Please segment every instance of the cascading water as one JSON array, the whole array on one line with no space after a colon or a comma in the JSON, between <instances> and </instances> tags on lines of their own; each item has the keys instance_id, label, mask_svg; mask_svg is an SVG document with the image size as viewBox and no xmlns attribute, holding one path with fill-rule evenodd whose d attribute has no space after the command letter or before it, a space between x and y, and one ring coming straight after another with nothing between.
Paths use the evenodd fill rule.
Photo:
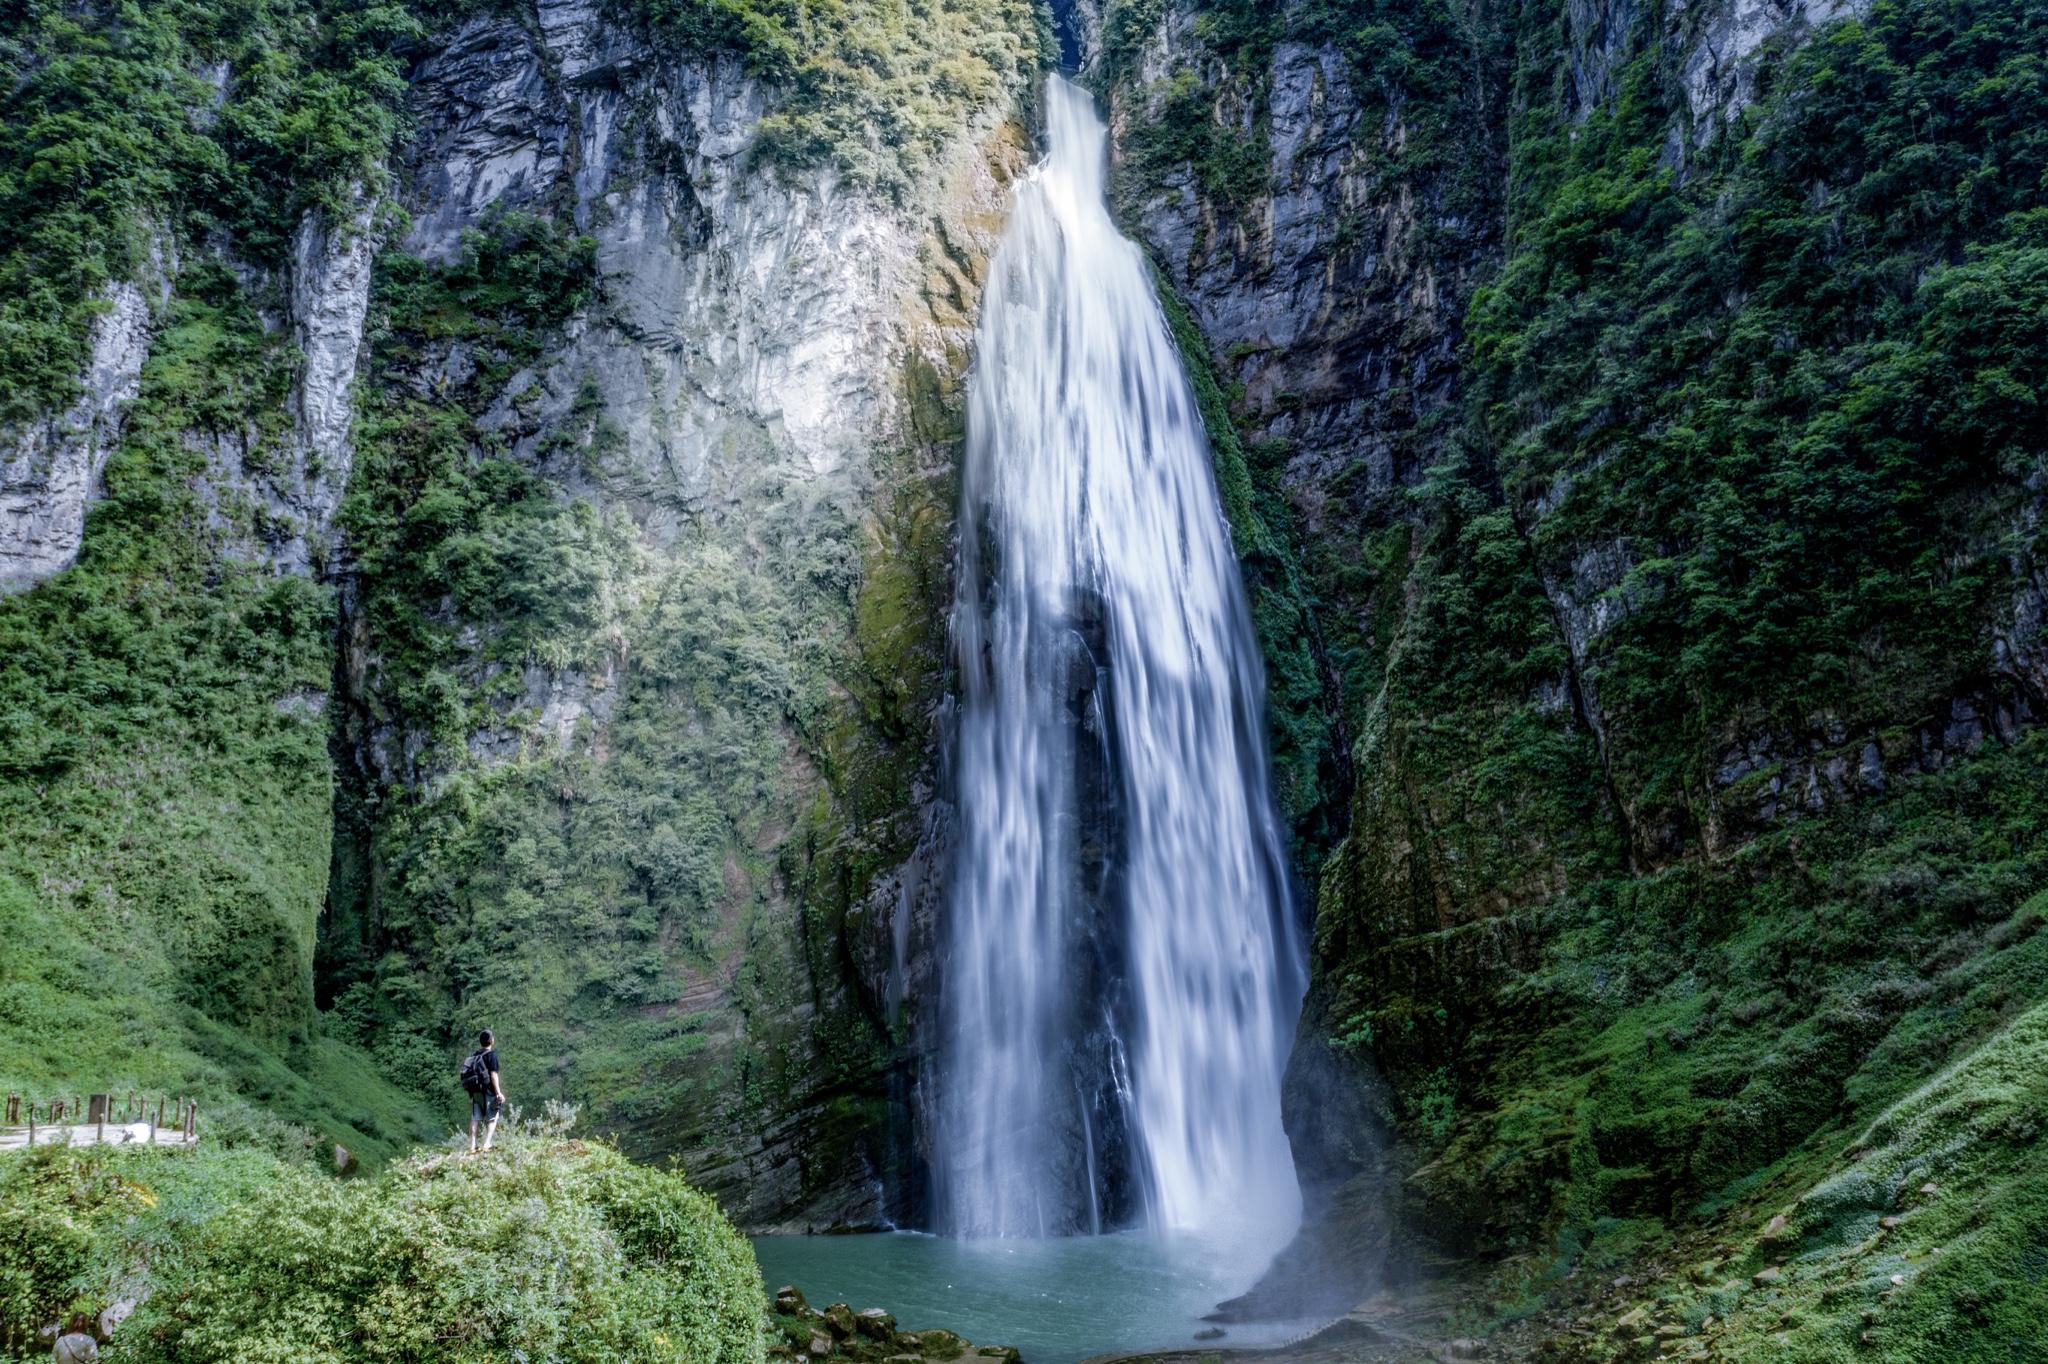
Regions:
<instances>
[{"instance_id":1,"label":"cascading water","mask_svg":"<svg viewBox=\"0 0 2048 1364\"><path fill-rule=\"evenodd\" d=\"M1269 1251L1298 1223L1301 1202L1280 1114L1280 1077L1301 995L1300 957L1263 740L1264 678L1197 408L1139 250L1116 231L1105 206L1105 132L1085 92L1055 77L1046 88L1050 155L1026 178L984 294L971 387L956 632L965 693L956 753L961 826L944 964L945 1037L933 1162L941 1224L961 1236L1045 1235L1132 1225L1229 1232Z\"/></svg>"}]
</instances>

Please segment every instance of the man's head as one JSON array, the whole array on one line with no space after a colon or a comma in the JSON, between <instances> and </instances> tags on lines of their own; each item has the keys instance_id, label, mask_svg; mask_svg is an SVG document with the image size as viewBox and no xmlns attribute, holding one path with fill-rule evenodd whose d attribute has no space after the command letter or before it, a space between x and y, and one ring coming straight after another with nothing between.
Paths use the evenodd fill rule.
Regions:
<instances>
[{"instance_id":1,"label":"man's head","mask_svg":"<svg viewBox=\"0 0 2048 1364\"><path fill-rule=\"evenodd\" d=\"M490 1048L494 1046L494 1035L491 1030L485 1029L480 1032L478 1040L480 1048Z\"/></svg>"}]
</instances>

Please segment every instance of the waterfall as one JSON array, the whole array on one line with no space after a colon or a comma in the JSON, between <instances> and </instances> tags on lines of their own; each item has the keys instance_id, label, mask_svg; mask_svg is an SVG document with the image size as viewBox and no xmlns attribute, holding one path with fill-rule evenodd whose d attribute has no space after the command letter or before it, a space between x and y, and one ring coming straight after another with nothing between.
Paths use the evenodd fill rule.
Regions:
<instances>
[{"instance_id":1,"label":"waterfall","mask_svg":"<svg viewBox=\"0 0 2048 1364\"><path fill-rule=\"evenodd\" d=\"M934 1186L942 1226L966 1236L1047 1235L1134 1225L1242 1233L1270 1250L1299 1222L1300 1198L1280 1117L1280 1078L1302 989L1301 957L1263 743L1263 670L1197 407L1139 250L1116 231L1105 204L1105 131L1084 91L1054 76L1046 89L1049 154L1023 182L984 294L969 400L956 635L963 701L955 752L961 829L946 924Z\"/></svg>"}]
</instances>

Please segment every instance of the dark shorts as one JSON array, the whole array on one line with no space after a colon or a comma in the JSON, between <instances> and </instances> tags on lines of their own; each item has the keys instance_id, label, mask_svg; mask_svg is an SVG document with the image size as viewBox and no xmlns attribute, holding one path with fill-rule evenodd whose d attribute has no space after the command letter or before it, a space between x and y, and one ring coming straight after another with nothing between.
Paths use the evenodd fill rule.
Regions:
<instances>
[{"instance_id":1,"label":"dark shorts","mask_svg":"<svg viewBox=\"0 0 2048 1364\"><path fill-rule=\"evenodd\" d=\"M503 1107L503 1101L494 1094L472 1095L472 1122L484 1122L495 1121L499 1116Z\"/></svg>"}]
</instances>

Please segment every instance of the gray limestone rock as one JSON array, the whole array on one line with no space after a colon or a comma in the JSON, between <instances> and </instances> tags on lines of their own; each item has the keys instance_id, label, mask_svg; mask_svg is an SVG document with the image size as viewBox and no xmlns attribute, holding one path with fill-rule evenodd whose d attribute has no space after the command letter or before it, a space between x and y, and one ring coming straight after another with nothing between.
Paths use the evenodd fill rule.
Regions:
<instances>
[{"instance_id":1,"label":"gray limestone rock","mask_svg":"<svg viewBox=\"0 0 2048 1364\"><path fill-rule=\"evenodd\" d=\"M141 371L148 354L152 316L148 299L136 283L116 282L107 289L107 309L94 320L90 341L91 352L78 399L66 410L30 424L27 429L0 436L0 543L0 593L26 588L73 564L80 550L87 508L97 498L99 477L119 435L123 406L138 396Z\"/></svg>"},{"instance_id":2,"label":"gray limestone rock","mask_svg":"<svg viewBox=\"0 0 2048 1364\"><path fill-rule=\"evenodd\" d=\"M1861 15L1868 7L1868 0L1709 0L1711 5L1697 31L1696 44L1684 64L1682 76L1697 140L1704 142L1717 124L1736 117L1754 98L1759 55L1767 42L1784 34L1797 39L1836 19ZM1684 0L1676 0L1674 11L1684 11Z\"/></svg>"}]
</instances>

